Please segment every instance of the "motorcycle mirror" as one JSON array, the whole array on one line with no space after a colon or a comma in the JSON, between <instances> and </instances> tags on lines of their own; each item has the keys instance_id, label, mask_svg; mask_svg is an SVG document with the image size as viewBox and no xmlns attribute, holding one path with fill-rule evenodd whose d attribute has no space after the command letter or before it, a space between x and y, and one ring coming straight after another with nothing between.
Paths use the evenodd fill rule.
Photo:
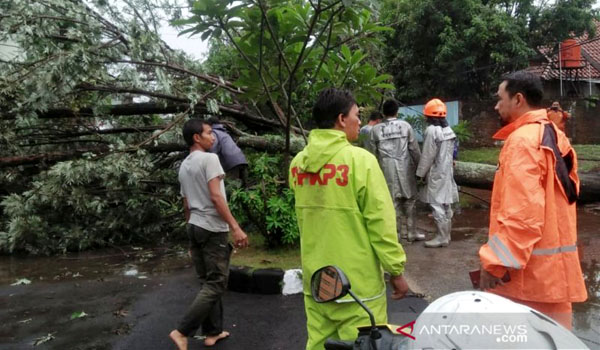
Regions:
<instances>
[{"instance_id":1,"label":"motorcycle mirror","mask_svg":"<svg viewBox=\"0 0 600 350\"><path fill-rule=\"evenodd\" d=\"M313 299L317 302L322 303L335 300L347 295L350 289L350 282L341 269L333 265L329 265L321 268L315 272L313 274L311 278L311 288Z\"/></svg>"}]
</instances>

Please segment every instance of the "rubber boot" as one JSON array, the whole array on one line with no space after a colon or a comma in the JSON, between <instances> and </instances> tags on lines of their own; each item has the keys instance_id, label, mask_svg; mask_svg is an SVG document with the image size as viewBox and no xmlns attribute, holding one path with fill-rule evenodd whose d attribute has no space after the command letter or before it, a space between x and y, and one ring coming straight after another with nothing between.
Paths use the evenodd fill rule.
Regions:
<instances>
[{"instance_id":1,"label":"rubber boot","mask_svg":"<svg viewBox=\"0 0 600 350\"><path fill-rule=\"evenodd\" d=\"M452 220L450 219L448 219L446 223L446 228L445 235L446 239L448 242L449 244L451 241L451 236Z\"/></svg>"},{"instance_id":2,"label":"rubber boot","mask_svg":"<svg viewBox=\"0 0 600 350\"><path fill-rule=\"evenodd\" d=\"M399 240L402 239L406 240L407 238L408 240L408 231L406 225L403 225L403 219L402 221L400 217L397 213L397 224L398 236Z\"/></svg>"},{"instance_id":3,"label":"rubber boot","mask_svg":"<svg viewBox=\"0 0 600 350\"><path fill-rule=\"evenodd\" d=\"M447 221L448 220L439 221L441 222L436 221L437 230L437 234L434 238L430 240L425 242L425 246L428 248L432 248L447 247L449 244L449 234L446 234L448 226Z\"/></svg>"},{"instance_id":4,"label":"rubber boot","mask_svg":"<svg viewBox=\"0 0 600 350\"><path fill-rule=\"evenodd\" d=\"M408 239L408 231L406 230L406 226L398 226L399 231L398 234L398 240L403 239Z\"/></svg>"},{"instance_id":5,"label":"rubber boot","mask_svg":"<svg viewBox=\"0 0 600 350\"><path fill-rule=\"evenodd\" d=\"M412 216L409 214L406 220L407 220L407 224L408 236L407 240L410 242L417 241L422 241L426 239L425 235L422 233L418 233L417 234L414 220L414 216Z\"/></svg>"}]
</instances>

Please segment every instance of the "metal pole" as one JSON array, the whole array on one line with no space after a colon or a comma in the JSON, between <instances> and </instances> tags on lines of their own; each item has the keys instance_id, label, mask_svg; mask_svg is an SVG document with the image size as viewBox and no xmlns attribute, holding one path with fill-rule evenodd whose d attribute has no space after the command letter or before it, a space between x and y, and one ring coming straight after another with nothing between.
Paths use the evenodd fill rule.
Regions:
<instances>
[{"instance_id":1,"label":"metal pole","mask_svg":"<svg viewBox=\"0 0 600 350\"><path fill-rule=\"evenodd\" d=\"M561 44L559 41L559 56L558 54L559 62L559 71L560 89L560 96L562 99L563 94L562 75L562 68L561 49Z\"/></svg>"},{"instance_id":2,"label":"metal pole","mask_svg":"<svg viewBox=\"0 0 600 350\"><path fill-rule=\"evenodd\" d=\"M591 70L591 66L588 62L588 69L589 85L589 96L593 95L592 94L592 87Z\"/></svg>"}]
</instances>

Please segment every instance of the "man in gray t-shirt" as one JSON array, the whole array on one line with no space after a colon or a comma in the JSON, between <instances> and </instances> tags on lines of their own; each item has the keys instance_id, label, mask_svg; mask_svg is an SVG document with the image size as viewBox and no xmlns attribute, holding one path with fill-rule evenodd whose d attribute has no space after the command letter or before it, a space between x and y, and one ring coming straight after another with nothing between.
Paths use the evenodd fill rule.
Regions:
<instances>
[{"instance_id":1,"label":"man in gray t-shirt","mask_svg":"<svg viewBox=\"0 0 600 350\"><path fill-rule=\"evenodd\" d=\"M228 241L228 233L231 228L233 241L239 249L248 246L248 238L231 213L227 204L223 180L224 172L216 154L207 153L215 139L209 124L199 119L191 119L183 126L183 136L190 148L190 153L182 163L178 173L187 224L186 230L190 241L190 250L197 274L202 282L200 290L177 328L170 333L170 337L180 350L187 350L187 337L193 335L201 325L205 346L212 346L218 341L229 336L229 332L223 330L223 315L222 296L225 291L228 279L229 263L232 248Z\"/></svg>"},{"instance_id":2,"label":"man in gray t-shirt","mask_svg":"<svg viewBox=\"0 0 600 350\"><path fill-rule=\"evenodd\" d=\"M198 151L189 154L182 163L179 170L179 181L181 185L181 194L187 201L187 206L190 212L188 224L192 224L213 232L228 232L230 228L217 211L210 197L210 191L207 185L210 180L217 178L223 179L224 172L216 154ZM226 199L226 195L223 181L219 181L220 185L219 188L222 196Z\"/></svg>"}]
</instances>

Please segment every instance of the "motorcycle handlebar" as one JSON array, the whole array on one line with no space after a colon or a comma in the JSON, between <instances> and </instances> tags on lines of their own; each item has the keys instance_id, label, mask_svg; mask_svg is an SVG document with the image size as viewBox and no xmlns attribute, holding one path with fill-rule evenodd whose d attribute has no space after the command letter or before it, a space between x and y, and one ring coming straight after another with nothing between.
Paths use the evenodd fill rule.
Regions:
<instances>
[{"instance_id":1,"label":"motorcycle handlebar","mask_svg":"<svg viewBox=\"0 0 600 350\"><path fill-rule=\"evenodd\" d=\"M335 340L327 339L323 347L327 350L352 350L354 346L354 342L353 341L349 341Z\"/></svg>"}]
</instances>

